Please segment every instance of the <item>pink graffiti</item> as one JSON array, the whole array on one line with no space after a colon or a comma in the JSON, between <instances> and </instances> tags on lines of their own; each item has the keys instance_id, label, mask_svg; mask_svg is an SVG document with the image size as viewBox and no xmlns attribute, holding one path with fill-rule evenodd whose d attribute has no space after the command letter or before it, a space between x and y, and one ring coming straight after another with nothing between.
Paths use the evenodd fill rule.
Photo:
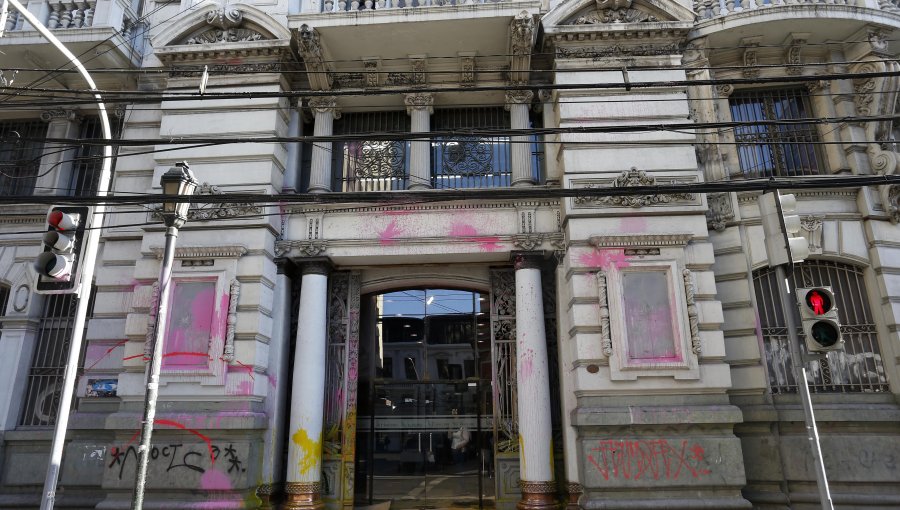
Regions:
<instances>
[{"instance_id":1,"label":"pink graffiti","mask_svg":"<svg viewBox=\"0 0 900 510\"><path fill-rule=\"evenodd\" d=\"M210 438L196 430L188 427L181 423L176 421L167 419L155 418L154 421L154 426L162 425L174 427L188 432L200 438L207 446L211 461L214 466L215 463L215 456L213 452L213 447Z\"/></svg>"},{"instance_id":2,"label":"pink graffiti","mask_svg":"<svg viewBox=\"0 0 900 510\"><path fill-rule=\"evenodd\" d=\"M215 291L213 287L203 288L191 296L190 291L180 286L175 286L172 304L183 303L192 297L189 312L175 308L170 311L165 348L165 354L173 356L164 356L163 366L167 368L195 368L207 365L208 359L196 360L200 357L208 358L207 351L210 340L218 336L217 324L218 320L215 308ZM227 309L227 295L222 298ZM202 353L199 357L196 353Z\"/></svg>"},{"instance_id":3,"label":"pink graffiti","mask_svg":"<svg viewBox=\"0 0 900 510\"><path fill-rule=\"evenodd\" d=\"M200 480L200 485L203 490L230 490L232 487L229 477L224 473L215 469L210 469L205 471Z\"/></svg>"},{"instance_id":4,"label":"pink graffiti","mask_svg":"<svg viewBox=\"0 0 900 510\"><path fill-rule=\"evenodd\" d=\"M533 369L534 353L533 349L527 349L522 355L522 379L529 379L533 373Z\"/></svg>"},{"instance_id":5,"label":"pink graffiti","mask_svg":"<svg viewBox=\"0 0 900 510\"><path fill-rule=\"evenodd\" d=\"M278 378L276 374L267 374L267 379L271 387L276 388L278 382Z\"/></svg>"},{"instance_id":6,"label":"pink graffiti","mask_svg":"<svg viewBox=\"0 0 900 510\"><path fill-rule=\"evenodd\" d=\"M704 448L695 442L689 449L689 440L681 440L680 445L673 446L667 439L654 439L650 440L601 440L596 448L591 448L587 458L605 480L622 478L626 479L637 480L643 477L658 480L678 480L684 472L695 478L711 474L706 461Z\"/></svg>"},{"instance_id":7,"label":"pink graffiti","mask_svg":"<svg viewBox=\"0 0 900 510\"><path fill-rule=\"evenodd\" d=\"M629 266L628 258L624 253L624 249L595 249L590 252L582 255L578 259L581 264L586 266L605 269L610 269L614 268L619 269L624 268Z\"/></svg>"},{"instance_id":8,"label":"pink graffiti","mask_svg":"<svg viewBox=\"0 0 900 510\"><path fill-rule=\"evenodd\" d=\"M403 232L403 230L397 226L397 220L392 220L385 228L385 229L378 233L380 244L384 246L392 245L396 243L396 238L400 236Z\"/></svg>"},{"instance_id":9,"label":"pink graffiti","mask_svg":"<svg viewBox=\"0 0 900 510\"><path fill-rule=\"evenodd\" d=\"M493 236L479 236L478 232L472 225L460 223L454 223L451 228L448 236L462 239L468 242L477 243L482 251L494 252L503 248L499 243L499 237Z\"/></svg>"},{"instance_id":10,"label":"pink graffiti","mask_svg":"<svg viewBox=\"0 0 900 510\"><path fill-rule=\"evenodd\" d=\"M237 390L232 394L239 395L243 395L245 396L252 395L253 391L253 384L249 381L241 381L238 385Z\"/></svg>"}]
</instances>

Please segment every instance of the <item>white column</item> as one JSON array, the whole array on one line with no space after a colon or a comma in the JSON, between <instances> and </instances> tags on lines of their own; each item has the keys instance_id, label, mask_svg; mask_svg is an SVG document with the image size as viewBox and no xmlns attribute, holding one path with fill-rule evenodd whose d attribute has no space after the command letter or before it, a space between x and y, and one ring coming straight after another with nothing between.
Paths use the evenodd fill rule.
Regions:
<instances>
[{"instance_id":1,"label":"white column","mask_svg":"<svg viewBox=\"0 0 900 510\"><path fill-rule=\"evenodd\" d=\"M290 427L288 431L288 450L286 494L288 498L283 507L287 510L324 508L321 498L322 438L327 337L327 303L328 265L324 262L309 262L303 266L297 335L294 359L290 416Z\"/></svg>"},{"instance_id":2,"label":"white column","mask_svg":"<svg viewBox=\"0 0 900 510\"><path fill-rule=\"evenodd\" d=\"M42 177L36 178L34 195L68 195L70 182L72 176L73 160L76 154L76 148L66 148L57 144L47 144L44 148L44 154L41 159L38 174ZM41 119L48 123L47 138L54 138L77 139L79 135L80 118L74 110L48 110L41 113Z\"/></svg>"},{"instance_id":3,"label":"white column","mask_svg":"<svg viewBox=\"0 0 900 510\"><path fill-rule=\"evenodd\" d=\"M288 142L285 167L281 191L284 193L291 193L296 192L299 180L300 160L302 156L302 144L299 142ZM291 108L289 116L287 137L296 137L300 135L301 118L298 108Z\"/></svg>"},{"instance_id":4,"label":"white column","mask_svg":"<svg viewBox=\"0 0 900 510\"><path fill-rule=\"evenodd\" d=\"M521 509L555 508L555 488L553 468L551 414L548 357L546 344L540 263L540 254L518 254L515 261L516 299L516 337L517 377L520 456L520 474L522 498L517 506Z\"/></svg>"},{"instance_id":5,"label":"white column","mask_svg":"<svg viewBox=\"0 0 900 510\"><path fill-rule=\"evenodd\" d=\"M408 190L431 189L431 156L430 151L431 143L428 139L420 141L411 141L410 146L410 159L409 164L410 172ZM426 133L430 131L430 116L433 112L434 95L430 93L412 93L406 95L405 100L407 111L411 118L411 133Z\"/></svg>"},{"instance_id":6,"label":"white column","mask_svg":"<svg viewBox=\"0 0 900 510\"><path fill-rule=\"evenodd\" d=\"M331 191L332 178L331 174L332 156L332 143L318 141L313 144L311 159L311 170L309 186L309 192L314 193ZM321 96L309 99L309 105L315 115L314 128L314 136L329 136L333 134L333 121L341 116L337 104L337 98Z\"/></svg>"},{"instance_id":7,"label":"white column","mask_svg":"<svg viewBox=\"0 0 900 510\"><path fill-rule=\"evenodd\" d=\"M514 136L510 138L511 144L512 186L526 186L533 185L531 158L531 145L528 136ZM507 91L505 108L510 112L511 129L526 129L530 128L528 111L533 97L533 92L526 90Z\"/></svg>"}]
</instances>

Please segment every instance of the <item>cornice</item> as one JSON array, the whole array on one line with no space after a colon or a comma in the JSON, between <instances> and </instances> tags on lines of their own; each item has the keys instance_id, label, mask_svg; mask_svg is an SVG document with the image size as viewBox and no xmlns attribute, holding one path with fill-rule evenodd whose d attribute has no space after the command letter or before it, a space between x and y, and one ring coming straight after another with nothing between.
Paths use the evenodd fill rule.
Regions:
<instances>
[{"instance_id":1,"label":"cornice","mask_svg":"<svg viewBox=\"0 0 900 510\"><path fill-rule=\"evenodd\" d=\"M626 235L611 233L594 235L589 238L589 243L597 248L619 247L684 247L695 236L690 233L656 234L630 234Z\"/></svg>"},{"instance_id":2,"label":"cornice","mask_svg":"<svg viewBox=\"0 0 900 510\"><path fill-rule=\"evenodd\" d=\"M285 212L297 214L331 213L338 214L379 213L389 215L401 215L419 212L478 209L499 209L536 208L560 208L560 200L536 200L530 201L520 200L506 202L474 203L450 203L419 205L397 205L344 207L336 203L333 208L319 205L297 205L285 207Z\"/></svg>"},{"instance_id":3,"label":"cornice","mask_svg":"<svg viewBox=\"0 0 900 510\"><path fill-rule=\"evenodd\" d=\"M248 253L247 247L242 245L225 245L221 246L201 247L175 247L175 259L181 259L206 258L238 258ZM162 259L163 253L163 247L155 246L150 248L151 253L155 255L157 259Z\"/></svg>"}]
</instances>

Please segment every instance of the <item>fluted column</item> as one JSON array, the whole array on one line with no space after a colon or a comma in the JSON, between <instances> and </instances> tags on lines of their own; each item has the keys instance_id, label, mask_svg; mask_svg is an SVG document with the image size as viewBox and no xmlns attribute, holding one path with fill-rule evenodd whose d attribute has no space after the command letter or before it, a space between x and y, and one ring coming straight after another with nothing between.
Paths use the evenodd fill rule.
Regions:
<instances>
[{"instance_id":1,"label":"fluted column","mask_svg":"<svg viewBox=\"0 0 900 510\"><path fill-rule=\"evenodd\" d=\"M324 261L307 262L303 267L297 335L294 359L288 443L288 455L285 491L286 495L284 510L313 509L325 508L321 499L322 439L327 337L327 294L329 265Z\"/></svg>"},{"instance_id":2,"label":"fluted column","mask_svg":"<svg viewBox=\"0 0 900 510\"><path fill-rule=\"evenodd\" d=\"M531 153L531 145L528 136L510 136L511 145L512 186L527 186L535 184L532 174ZM506 108L510 113L511 129L529 129L529 107L534 95L532 91L526 90L514 90L506 93Z\"/></svg>"},{"instance_id":3,"label":"fluted column","mask_svg":"<svg viewBox=\"0 0 900 510\"><path fill-rule=\"evenodd\" d=\"M431 164L430 149L431 145L430 140L410 141L410 159L409 164L410 172L408 189L431 189ZM433 112L434 95L430 93L412 93L406 95L405 100L407 111L411 118L411 133L426 133L430 131L430 117Z\"/></svg>"},{"instance_id":4,"label":"fluted column","mask_svg":"<svg viewBox=\"0 0 900 510\"><path fill-rule=\"evenodd\" d=\"M313 145L311 157L311 171L308 191L312 193L326 192L331 191L332 179L331 173L332 165L332 142L315 141ZM318 96L310 99L308 104L315 115L314 126L314 136L329 136L333 134L333 120L340 118L340 111L337 106L337 98L332 96Z\"/></svg>"},{"instance_id":5,"label":"fluted column","mask_svg":"<svg viewBox=\"0 0 900 510\"><path fill-rule=\"evenodd\" d=\"M520 483L522 498L517 505L518 510L533 510L549 508L556 508L555 496L556 488L553 471L551 414L548 357L545 332L540 265L541 258L539 254L522 253L515 256L517 377L520 456Z\"/></svg>"}]
</instances>

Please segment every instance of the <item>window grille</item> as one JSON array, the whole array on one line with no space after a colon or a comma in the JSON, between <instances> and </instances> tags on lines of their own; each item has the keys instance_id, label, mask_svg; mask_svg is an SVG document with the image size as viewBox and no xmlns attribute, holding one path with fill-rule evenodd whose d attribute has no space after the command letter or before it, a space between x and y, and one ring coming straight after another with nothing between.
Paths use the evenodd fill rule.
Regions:
<instances>
[{"instance_id":1,"label":"window grille","mask_svg":"<svg viewBox=\"0 0 900 510\"><path fill-rule=\"evenodd\" d=\"M102 159L104 147L99 145L83 145L78 148L73 164L69 188L71 196L88 196L96 194L103 160ZM96 117L88 117L81 121L79 138L103 138L100 120Z\"/></svg>"},{"instance_id":2,"label":"window grille","mask_svg":"<svg viewBox=\"0 0 900 510\"><path fill-rule=\"evenodd\" d=\"M33 193L40 165L40 160L43 148L43 142L35 140L45 138L47 127L46 123L39 121L12 121L10 122L0 122L0 193L7 195L29 195Z\"/></svg>"},{"instance_id":3,"label":"window grille","mask_svg":"<svg viewBox=\"0 0 900 510\"><path fill-rule=\"evenodd\" d=\"M869 308L862 268L829 261L808 261L795 267L792 278L797 287L830 286L834 289L845 345L844 351L829 352L824 360L809 362L810 392L831 393L885 392L889 390L882 358L878 344L876 326ZM754 272L754 283L767 363L771 391L776 394L797 392L797 388L776 276L774 270L765 268ZM792 305L797 325L801 324L798 310ZM798 337L803 338L802 328L798 328Z\"/></svg>"},{"instance_id":4,"label":"window grille","mask_svg":"<svg viewBox=\"0 0 900 510\"><path fill-rule=\"evenodd\" d=\"M824 172L824 161L818 148L818 133L814 124L792 124L788 125L750 125L734 127L734 132L741 173L747 177L792 176L817 175ZM732 121L739 122L777 121L810 118L812 112L807 91L801 88L753 90L735 92L729 99Z\"/></svg>"},{"instance_id":5,"label":"window grille","mask_svg":"<svg viewBox=\"0 0 900 510\"><path fill-rule=\"evenodd\" d=\"M333 173L334 179L332 189L339 191L382 191L406 189L409 176L409 141L362 141L334 142L332 146ZM337 135L364 135L368 133L394 133L406 135L410 132L410 120L405 111L389 111L385 112L348 113L335 121L333 133Z\"/></svg>"},{"instance_id":6,"label":"window grille","mask_svg":"<svg viewBox=\"0 0 900 510\"><path fill-rule=\"evenodd\" d=\"M20 426L39 427L51 426L55 424L59 408L59 401L70 344L78 298L73 294L45 295L39 326L35 336L35 346L27 382L24 406L20 421ZM88 316L92 315L94 293L92 293Z\"/></svg>"},{"instance_id":7,"label":"window grille","mask_svg":"<svg viewBox=\"0 0 900 510\"><path fill-rule=\"evenodd\" d=\"M511 182L511 170L510 141L508 136L494 137L462 136L436 138L432 142L432 154L431 159L433 188L467 188L508 187ZM481 128L510 129L510 114L501 108L438 109L432 117L432 131L448 131Z\"/></svg>"}]
</instances>

